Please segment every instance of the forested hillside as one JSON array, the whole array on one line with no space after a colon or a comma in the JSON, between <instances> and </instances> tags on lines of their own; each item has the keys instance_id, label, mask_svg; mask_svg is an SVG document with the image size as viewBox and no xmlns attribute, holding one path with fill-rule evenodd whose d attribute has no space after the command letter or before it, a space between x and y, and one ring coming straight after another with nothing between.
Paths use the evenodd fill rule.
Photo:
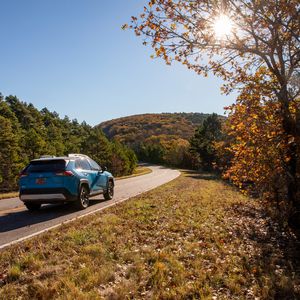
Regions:
<instances>
[{"instance_id":1,"label":"forested hillside","mask_svg":"<svg viewBox=\"0 0 300 300\"><path fill-rule=\"evenodd\" d=\"M202 124L203 120L207 118L210 114L194 113L163 113L159 114L146 114L136 115L115 119L101 123L99 126L109 138L113 138L131 145L143 141L152 136L164 136L168 139L177 138L189 139L194 133L195 128Z\"/></svg>"},{"instance_id":2,"label":"forested hillside","mask_svg":"<svg viewBox=\"0 0 300 300\"><path fill-rule=\"evenodd\" d=\"M143 160L156 163L166 163L173 166L192 167L195 165L195 158L190 152L190 145L189 141L197 129L209 115L200 113L163 113L161 114L147 114L135 115L116 119L104 122L98 125L109 138L113 138L118 141L124 143L134 149L140 159ZM225 117L219 116L222 120Z\"/></svg>"},{"instance_id":3,"label":"forested hillside","mask_svg":"<svg viewBox=\"0 0 300 300\"><path fill-rule=\"evenodd\" d=\"M65 155L69 153L83 153L89 155L100 164L108 167L116 176L130 174L133 170L136 164L136 157L133 151L118 142L110 142L105 136L100 128L93 128L84 122L79 124L77 120L70 120L66 115L62 120L56 112L50 112L46 107L40 111L32 105L21 101L16 96L9 96L5 98L0 93L0 191L9 191L16 188L18 174L23 167L32 159L40 157L42 155L54 155L58 156Z\"/></svg>"}]
</instances>

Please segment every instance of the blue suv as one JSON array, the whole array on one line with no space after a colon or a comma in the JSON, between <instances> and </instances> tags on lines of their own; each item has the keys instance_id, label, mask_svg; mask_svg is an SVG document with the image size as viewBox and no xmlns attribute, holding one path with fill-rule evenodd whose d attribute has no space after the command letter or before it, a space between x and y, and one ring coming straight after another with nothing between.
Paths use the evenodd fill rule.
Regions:
<instances>
[{"instance_id":1,"label":"blue suv","mask_svg":"<svg viewBox=\"0 0 300 300\"><path fill-rule=\"evenodd\" d=\"M114 179L111 173L107 172L106 168L102 169L97 163L87 156L82 154L70 154L66 157L43 157L39 159L32 160L26 168L20 174L19 186L20 190L19 196L29 210L38 210L42 204L49 203L69 202L74 202L80 210L88 207L89 203L89 197L102 194L106 200L112 199L114 194Z\"/></svg>"}]
</instances>

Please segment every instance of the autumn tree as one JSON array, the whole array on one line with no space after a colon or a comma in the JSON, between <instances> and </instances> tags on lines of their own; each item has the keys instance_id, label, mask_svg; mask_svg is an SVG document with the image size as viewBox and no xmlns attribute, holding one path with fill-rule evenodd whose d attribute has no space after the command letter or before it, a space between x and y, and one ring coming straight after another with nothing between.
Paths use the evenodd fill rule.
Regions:
<instances>
[{"instance_id":1,"label":"autumn tree","mask_svg":"<svg viewBox=\"0 0 300 300\"><path fill-rule=\"evenodd\" d=\"M131 174L134 169L136 165L137 160L135 154L130 150L118 142L117 143L116 141L112 143L111 148L111 155L109 163L109 166L116 176L125 175Z\"/></svg>"},{"instance_id":2,"label":"autumn tree","mask_svg":"<svg viewBox=\"0 0 300 300\"><path fill-rule=\"evenodd\" d=\"M132 17L132 23L130 27L134 29L136 34L144 36L144 44L150 43L155 51L155 56L163 58L168 65L174 61L178 61L200 74L206 75L210 71L224 79L227 83L223 88L224 92L229 92L234 88L241 88L246 80L253 76L260 67L264 65L277 84L271 85L280 114L285 139L284 141L289 157L285 167L288 176L287 191L288 198L296 208L300 206L299 187L300 119L300 105L297 101L300 91L299 81L300 65L300 11L299 0L258 1L254 0L193 1L183 0L151 0L138 17Z\"/></svg>"},{"instance_id":3,"label":"autumn tree","mask_svg":"<svg viewBox=\"0 0 300 300\"><path fill-rule=\"evenodd\" d=\"M192 167L190 166L192 165L187 162L187 158L189 153L189 148L190 146L188 141L183 139L178 138L180 139L173 140L170 142L164 156L164 160L168 165L178 167Z\"/></svg>"},{"instance_id":4,"label":"autumn tree","mask_svg":"<svg viewBox=\"0 0 300 300\"><path fill-rule=\"evenodd\" d=\"M263 195L267 198L271 198L282 201L282 195L286 193L286 189L288 180L288 174L285 169L287 163L290 159L289 150L286 146L285 141L288 137L283 130L282 118L280 108L280 104L276 101L276 97L269 86L277 82L272 82L271 78L265 74L265 69L261 68L255 75L244 87L235 104L228 107L229 115L226 121L224 129L230 137L230 142L227 148L233 155L230 166L228 166L224 176L243 189Z\"/></svg>"}]
</instances>

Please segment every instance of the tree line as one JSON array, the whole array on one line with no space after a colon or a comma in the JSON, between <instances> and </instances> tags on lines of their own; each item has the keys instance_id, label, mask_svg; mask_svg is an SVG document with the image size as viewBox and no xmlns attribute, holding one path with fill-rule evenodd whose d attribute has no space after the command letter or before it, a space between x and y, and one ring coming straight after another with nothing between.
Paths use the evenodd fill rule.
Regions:
<instances>
[{"instance_id":1,"label":"tree line","mask_svg":"<svg viewBox=\"0 0 300 300\"><path fill-rule=\"evenodd\" d=\"M190 145L189 140L193 135L196 128L202 124L204 120L210 116L210 114L196 113L159 113L154 114L143 114L124 117L104 122L98 125L108 137L120 141L133 149L138 156L139 160L154 163L184 168L190 168L195 169L198 165L197 158L190 150ZM224 120L224 117L218 115L219 120Z\"/></svg>"},{"instance_id":2,"label":"tree line","mask_svg":"<svg viewBox=\"0 0 300 300\"><path fill-rule=\"evenodd\" d=\"M10 191L17 188L18 173L33 159L38 158L42 155L49 155L62 156L71 153L84 153L92 158L102 166L106 166L115 176L126 175L131 174L136 166L137 160L134 151L116 141L109 141L100 128L94 128L84 122L80 124L76 119L70 120L66 115L63 119L55 112L51 112L46 108L39 110L32 105L21 101L16 96L10 96L4 97L0 93L0 192Z\"/></svg>"}]
</instances>

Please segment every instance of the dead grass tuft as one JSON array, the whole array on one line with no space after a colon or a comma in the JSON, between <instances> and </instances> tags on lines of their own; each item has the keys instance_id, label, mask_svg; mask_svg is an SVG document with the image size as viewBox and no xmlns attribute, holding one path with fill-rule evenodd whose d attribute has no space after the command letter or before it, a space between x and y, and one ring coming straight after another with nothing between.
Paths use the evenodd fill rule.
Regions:
<instances>
[{"instance_id":1,"label":"dead grass tuft","mask_svg":"<svg viewBox=\"0 0 300 300\"><path fill-rule=\"evenodd\" d=\"M19 196L19 192L8 192L6 193L0 193L0 200L5 199L17 197Z\"/></svg>"}]
</instances>

